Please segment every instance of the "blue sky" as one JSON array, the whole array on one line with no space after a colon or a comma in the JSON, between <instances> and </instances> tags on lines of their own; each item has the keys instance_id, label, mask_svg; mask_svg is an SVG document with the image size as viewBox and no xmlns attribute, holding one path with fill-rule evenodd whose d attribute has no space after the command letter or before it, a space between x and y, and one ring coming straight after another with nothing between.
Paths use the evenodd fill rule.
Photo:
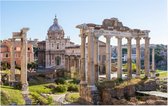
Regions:
<instances>
[{"instance_id":1,"label":"blue sky","mask_svg":"<svg viewBox=\"0 0 168 106\"><path fill-rule=\"evenodd\" d=\"M0 1L1 21L1 25L0 38L1 40L10 38L12 36L12 32L17 32L23 27L29 27L30 29L28 33L28 38L33 38L31 39L37 38L40 40L45 40L47 33L48 28L52 25L55 14L57 15L59 23L63 28L66 36L70 36L71 40L76 43L80 44L79 30L75 28L76 25L84 23L92 23L101 24L104 18L108 18L115 17L119 19L125 25L133 29L135 28L142 29L146 29L151 31L149 36L151 37L151 43L158 44L167 44L168 40L168 35L167 4L167 0L80 0L58 0L54 1ZM116 39L112 37L111 44L116 45ZM103 36L99 39L104 40ZM127 41L122 41L125 43ZM142 42L143 44L143 39Z\"/></svg>"}]
</instances>

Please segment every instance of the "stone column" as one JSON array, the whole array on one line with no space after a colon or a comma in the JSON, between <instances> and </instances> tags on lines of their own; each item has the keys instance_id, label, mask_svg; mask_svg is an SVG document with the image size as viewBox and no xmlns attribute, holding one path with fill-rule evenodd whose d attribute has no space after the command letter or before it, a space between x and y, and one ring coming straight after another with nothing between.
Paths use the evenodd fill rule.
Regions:
<instances>
[{"instance_id":1,"label":"stone column","mask_svg":"<svg viewBox=\"0 0 168 106\"><path fill-rule=\"evenodd\" d=\"M111 79L111 45L110 44L111 36L105 35L106 41L106 79L109 80Z\"/></svg>"},{"instance_id":2,"label":"stone column","mask_svg":"<svg viewBox=\"0 0 168 106\"><path fill-rule=\"evenodd\" d=\"M94 37L94 64L95 72L94 70L95 74L95 82L99 81L98 80L99 75L98 64L98 60L99 62L98 58L99 54L98 47L98 37Z\"/></svg>"},{"instance_id":3,"label":"stone column","mask_svg":"<svg viewBox=\"0 0 168 106\"><path fill-rule=\"evenodd\" d=\"M131 45L132 47L131 42L132 38L130 37L125 38L127 39L127 67L128 75L128 79L131 79L132 77L132 61L131 57L132 51L132 49Z\"/></svg>"},{"instance_id":4,"label":"stone column","mask_svg":"<svg viewBox=\"0 0 168 106\"><path fill-rule=\"evenodd\" d=\"M23 28L21 31L21 36L22 36L21 40L22 44L21 55L21 77L22 91L28 91L28 87L27 76L27 34L26 34L28 30L28 28Z\"/></svg>"},{"instance_id":5,"label":"stone column","mask_svg":"<svg viewBox=\"0 0 168 106\"><path fill-rule=\"evenodd\" d=\"M152 51L152 70L155 70L155 48L153 48Z\"/></svg>"},{"instance_id":6,"label":"stone column","mask_svg":"<svg viewBox=\"0 0 168 106\"><path fill-rule=\"evenodd\" d=\"M70 71L70 58L71 57L67 56L68 62L68 71Z\"/></svg>"},{"instance_id":7,"label":"stone column","mask_svg":"<svg viewBox=\"0 0 168 106\"><path fill-rule=\"evenodd\" d=\"M88 84L92 91L93 89L94 91L95 85L95 80L94 76L95 78L94 71L94 33L92 29L90 31L89 29L88 42L88 70L87 74L88 78Z\"/></svg>"},{"instance_id":8,"label":"stone column","mask_svg":"<svg viewBox=\"0 0 168 106\"><path fill-rule=\"evenodd\" d=\"M10 63L11 67L10 72L11 72L10 77L10 81L12 86L13 86L13 82L15 82L15 52L14 54L15 42L14 44L15 40L16 39L12 38L11 43L11 56L10 61L11 65Z\"/></svg>"},{"instance_id":9,"label":"stone column","mask_svg":"<svg viewBox=\"0 0 168 106\"><path fill-rule=\"evenodd\" d=\"M86 35L82 33L81 32L80 38L81 36L81 45L80 49L81 53L81 63L80 76L80 81L81 79L80 84L85 84L86 82L86 75L85 62L85 49Z\"/></svg>"},{"instance_id":10,"label":"stone column","mask_svg":"<svg viewBox=\"0 0 168 106\"><path fill-rule=\"evenodd\" d=\"M155 48L152 48L152 76L150 77L155 78L155 72L156 74L155 65Z\"/></svg>"},{"instance_id":11,"label":"stone column","mask_svg":"<svg viewBox=\"0 0 168 106\"><path fill-rule=\"evenodd\" d=\"M142 38L139 37L134 38L136 39L136 77L140 77L141 64L140 53L140 39Z\"/></svg>"},{"instance_id":12,"label":"stone column","mask_svg":"<svg viewBox=\"0 0 168 106\"><path fill-rule=\"evenodd\" d=\"M149 60L150 62L149 57L149 42L150 38L148 37L144 37L145 41L145 55L144 60L145 72L145 76L148 77L149 77L149 66L150 68L149 64Z\"/></svg>"},{"instance_id":13,"label":"stone column","mask_svg":"<svg viewBox=\"0 0 168 106\"><path fill-rule=\"evenodd\" d=\"M118 53L117 58L117 78L122 78L122 37L116 37L118 40L117 55Z\"/></svg>"}]
</instances>

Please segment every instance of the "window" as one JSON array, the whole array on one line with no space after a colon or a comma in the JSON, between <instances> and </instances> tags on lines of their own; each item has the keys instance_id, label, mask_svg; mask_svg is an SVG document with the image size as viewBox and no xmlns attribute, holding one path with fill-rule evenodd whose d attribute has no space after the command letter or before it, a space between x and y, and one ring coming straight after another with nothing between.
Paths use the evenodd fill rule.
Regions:
<instances>
[{"instance_id":1,"label":"window","mask_svg":"<svg viewBox=\"0 0 168 106\"><path fill-rule=\"evenodd\" d=\"M57 43L57 49L59 49L59 43Z\"/></svg>"},{"instance_id":2,"label":"window","mask_svg":"<svg viewBox=\"0 0 168 106\"><path fill-rule=\"evenodd\" d=\"M106 60L106 55L103 55L102 58L102 62L105 62Z\"/></svg>"},{"instance_id":3,"label":"window","mask_svg":"<svg viewBox=\"0 0 168 106\"><path fill-rule=\"evenodd\" d=\"M6 54L6 57L8 57L8 54Z\"/></svg>"}]
</instances>

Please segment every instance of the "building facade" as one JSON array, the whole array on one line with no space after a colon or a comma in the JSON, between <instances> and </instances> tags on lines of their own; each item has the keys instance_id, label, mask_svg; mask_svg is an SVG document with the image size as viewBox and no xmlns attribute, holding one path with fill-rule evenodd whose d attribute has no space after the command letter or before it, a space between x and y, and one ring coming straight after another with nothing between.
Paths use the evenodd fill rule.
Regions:
<instances>
[{"instance_id":1,"label":"building facade","mask_svg":"<svg viewBox=\"0 0 168 106\"><path fill-rule=\"evenodd\" d=\"M0 58L2 62L6 62L10 64L11 56L11 46L12 44L11 39L6 40L0 41L1 45L0 43ZM15 41L14 44L14 52L15 56L14 61L15 59L15 65L19 67L21 66L21 42L19 41ZM27 56L28 57L27 60L28 63L34 62L34 56L33 45L30 43L28 43L27 50L28 51Z\"/></svg>"},{"instance_id":2,"label":"building facade","mask_svg":"<svg viewBox=\"0 0 168 106\"><path fill-rule=\"evenodd\" d=\"M65 36L63 28L58 24L58 20L55 16L53 24L49 27L47 34L47 37L45 41L42 41L38 43L38 63L40 67L47 68L65 68L65 61L66 47L74 46L74 43L70 41L70 38L66 38L65 39L64 34Z\"/></svg>"},{"instance_id":3,"label":"building facade","mask_svg":"<svg viewBox=\"0 0 168 106\"><path fill-rule=\"evenodd\" d=\"M76 43L71 42L69 37L65 38L64 36L65 34L63 28L58 24L58 20L55 16L53 24L49 27L46 40L39 42L38 43L38 62L39 68L46 68L57 69L61 69L63 68L67 70L67 71L71 71L74 70L79 71L81 61L80 58L80 51L81 53L80 45L74 44ZM99 69L101 73L104 69L105 71L105 58L106 60L105 53L106 44L104 42L100 41L99 42L99 54ZM87 58L87 53L86 56ZM87 63L86 66L87 68ZM87 46L86 47L87 49Z\"/></svg>"}]
</instances>

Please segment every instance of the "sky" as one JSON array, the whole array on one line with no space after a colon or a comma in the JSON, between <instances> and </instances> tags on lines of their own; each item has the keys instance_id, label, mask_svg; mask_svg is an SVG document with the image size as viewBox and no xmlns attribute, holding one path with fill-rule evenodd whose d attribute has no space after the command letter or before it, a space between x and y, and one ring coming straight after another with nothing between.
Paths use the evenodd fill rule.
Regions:
<instances>
[{"instance_id":1,"label":"sky","mask_svg":"<svg viewBox=\"0 0 168 106\"><path fill-rule=\"evenodd\" d=\"M35 39L39 39L39 41L45 40L49 27L53 24L53 20L56 14L57 16L59 25L63 27L65 33L65 37L70 36L71 40L72 41L80 45L79 29L75 28L77 24L78 25L84 23L89 23L102 24L103 19L109 18L116 17L122 22L124 26L128 26L132 29L150 30L149 36L151 37L150 43L155 44L168 44L168 19L167 21L168 16L167 14L168 10L167 6L168 4L166 0L58 0L44 1L46 0L41 1L37 0L38 1L3 1L1 0L0 5L1 26L0 31L0 39L2 40L7 39L12 37L12 32L18 32L21 28L26 27L31 28L28 32L28 38ZM111 42L112 46L117 44L117 39L113 38L112 37ZM105 41L104 37L100 37L99 40ZM145 40L140 40L142 44ZM127 41L124 39L123 44ZM135 43L135 40L132 41Z\"/></svg>"}]
</instances>

